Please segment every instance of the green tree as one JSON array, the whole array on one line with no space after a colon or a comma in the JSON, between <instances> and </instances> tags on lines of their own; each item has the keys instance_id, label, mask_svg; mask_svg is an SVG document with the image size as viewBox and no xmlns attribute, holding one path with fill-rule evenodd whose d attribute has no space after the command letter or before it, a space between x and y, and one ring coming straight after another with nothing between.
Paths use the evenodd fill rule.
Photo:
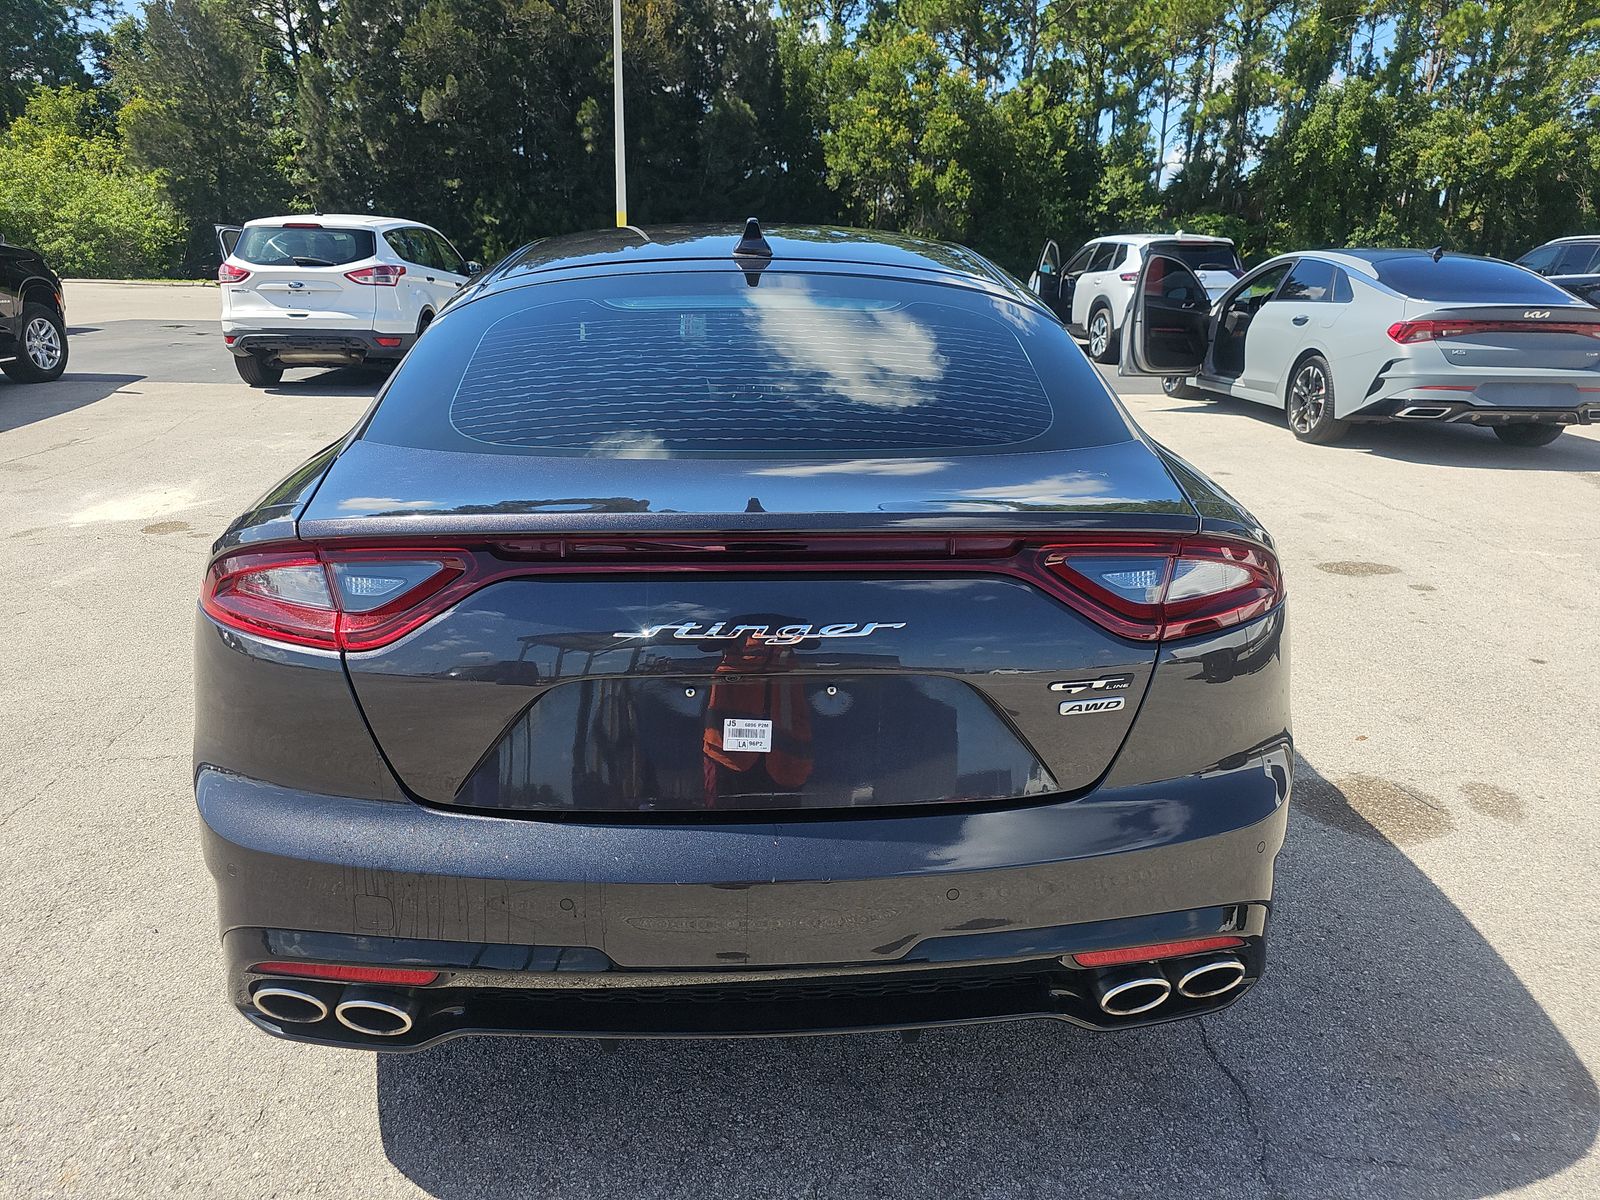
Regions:
<instances>
[{"instance_id":1,"label":"green tree","mask_svg":"<svg viewBox=\"0 0 1600 1200\"><path fill-rule=\"evenodd\" d=\"M234 7L223 0L148 0L137 24L125 24L113 38L110 59L115 92L122 103L117 122L131 162L155 173L189 225L185 256L191 268L216 261L213 226L283 211L294 195L286 174L295 139L262 61L262 49Z\"/></svg>"},{"instance_id":2,"label":"green tree","mask_svg":"<svg viewBox=\"0 0 1600 1200\"><path fill-rule=\"evenodd\" d=\"M0 230L9 240L36 248L64 275L97 277L166 276L175 268L184 228L179 212L165 199L155 175L128 167L111 126L88 89L36 89L25 110L0 138Z\"/></svg>"},{"instance_id":3,"label":"green tree","mask_svg":"<svg viewBox=\"0 0 1600 1200\"><path fill-rule=\"evenodd\" d=\"M999 184L1000 149L995 108L987 102L983 87L964 69L954 69L931 36L891 22L876 30L872 39L835 55L830 66L828 126L822 137L830 184L839 190L846 217L859 223L960 240L972 231L975 214L987 209Z\"/></svg>"},{"instance_id":4,"label":"green tree","mask_svg":"<svg viewBox=\"0 0 1600 1200\"><path fill-rule=\"evenodd\" d=\"M61 0L0 0L0 129L22 112L34 87L87 83L87 76L79 59L85 47L78 23L93 10L91 2L65 3Z\"/></svg>"}]
</instances>

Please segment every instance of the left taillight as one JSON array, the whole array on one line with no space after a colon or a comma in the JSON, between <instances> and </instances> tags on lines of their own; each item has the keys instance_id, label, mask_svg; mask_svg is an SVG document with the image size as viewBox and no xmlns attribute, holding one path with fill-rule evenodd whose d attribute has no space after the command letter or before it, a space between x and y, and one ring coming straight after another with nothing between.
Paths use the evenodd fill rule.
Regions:
<instances>
[{"instance_id":1,"label":"left taillight","mask_svg":"<svg viewBox=\"0 0 1600 1200\"><path fill-rule=\"evenodd\" d=\"M454 600L440 595L469 572L473 559L465 552L433 549L349 550L286 548L239 552L219 558L207 572L201 595L202 610L223 625L264 638L322 649L354 651L373 649L392 642L426 622Z\"/></svg>"},{"instance_id":2,"label":"left taillight","mask_svg":"<svg viewBox=\"0 0 1600 1200\"><path fill-rule=\"evenodd\" d=\"M1277 558L1261 546L1228 540L1188 538L1176 541L1107 542L1041 547L1038 560L1048 573L1068 586L1080 609L1086 600L1090 616L1107 628L1125 637L1150 641L1189 637L1238 625L1270 611L1285 595Z\"/></svg>"},{"instance_id":3,"label":"left taillight","mask_svg":"<svg viewBox=\"0 0 1600 1200\"><path fill-rule=\"evenodd\" d=\"M217 278L219 283L226 284L242 283L251 277L253 272L225 261L218 267Z\"/></svg>"}]
</instances>

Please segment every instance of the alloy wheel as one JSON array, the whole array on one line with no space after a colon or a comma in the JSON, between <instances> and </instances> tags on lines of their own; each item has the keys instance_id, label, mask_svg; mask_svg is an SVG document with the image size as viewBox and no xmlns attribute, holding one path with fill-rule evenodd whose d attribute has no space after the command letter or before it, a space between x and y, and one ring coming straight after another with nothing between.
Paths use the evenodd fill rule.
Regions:
<instances>
[{"instance_id":1,"label":"alloy wheel","mask_svg":"<svg viewBox=\"0 0 1600 1200\"><path fill-rule=\"evenodd\" d=\"M1103 312L1098 312L1090 322L1090 347L1092 354L1098 358L1106 353L1110 338L1109 317Z\"/></svg>"},{"instance_id":2,"label":"alloy wheel","mask_svg":"<svg viewBox=\"0 0 1600 1200\"><path fill-rule=\"evenodd\" d=\"M54 324L44 317L37 317L27 324L24 336L25 352L36 367L43 371L50 371L60 362L62 355L61 338Z\"/></svg>"},{"instance_id":3,"label":"alloy wheel","mask_svg":"<svg viewBox=\"0 0 1600 1200\"><path fill-rule=\"evenodd\" d=\"M1322 419L1328 395L1328 382L1326 374L1322 367L1315 363L1309 363L1296 374L1290 393L1288 418L1293 429L1300 433L1308 433Z\"/></svg>"}]
</instances>

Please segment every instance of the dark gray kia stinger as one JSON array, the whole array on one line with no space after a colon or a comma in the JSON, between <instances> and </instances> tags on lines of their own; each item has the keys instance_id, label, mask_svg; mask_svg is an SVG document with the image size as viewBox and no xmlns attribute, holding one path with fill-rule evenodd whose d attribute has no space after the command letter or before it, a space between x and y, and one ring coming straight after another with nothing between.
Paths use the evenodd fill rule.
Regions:
<instances>
[{"instance_id":1,"label":"dark gray kia stinger","mask_svg":"<svg viewBox=\"0 0 1600 1200\"><path fill-rule=\"evenodd\" d=\"M1050 312L1000 269L959 247L835 229L759 230L620 230L533 243L481 275L440 313L351 435L313 457L231 526L215 547L198 612L195 783L234 1005L263 1031L304 1041L370 1049L414 1049L461 1033L723 1037L916 1027L1031 1017L1111 1030L1216 1011L1257 981L1292 780L1284 587L1270 538L1227 494L1141 434Z\"/></svg>"}]
</instances>

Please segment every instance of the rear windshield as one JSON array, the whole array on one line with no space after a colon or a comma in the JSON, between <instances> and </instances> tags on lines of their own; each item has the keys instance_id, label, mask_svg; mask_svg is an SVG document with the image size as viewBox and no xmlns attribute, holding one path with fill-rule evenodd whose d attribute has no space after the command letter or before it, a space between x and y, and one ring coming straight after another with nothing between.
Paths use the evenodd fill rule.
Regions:
<instances>
[{"instance_id":1,"label":"rear windshield","mask_svg":"<svg viewBox=\"0 0 1600 1200\"><path fill-rule=\"evenodd\" d=\"M773 267L752 276L720 263L717 268L546 283L513 289L450 309L396 371L363 436L379 442L424 448L521 454L662 457L677 455L847 457L857 454L971 453L1068 448L1129 440L1131 434L1100 380L1057 323L1029 306L963 287L853 276L791 273Z\"/></svg>"},{"instance_id":2,"label":"rear windshield","mask_svg":"<svg viewBox=\"0 0 1600 1200\"><path fill-rule=\"evenodd\" d=\"M1235 250L1231 245L1213 244L1175 243L1152 247L1153 251L1179 260L1192 270L1227 270L1238 276L1243 274L1242 266Z\"/></svg>"},{"instance_id":3,"label":"rear windshield","mask_svg":"<svg viewBox=\"0 0 1600 1200\"><path fill-rule=\"evenodd\" d=\"M1569 301L1571 296L1523 268L1499 260L1448 256L1435 263L1429 255L1420 255L1381 260L1374 264L1378 280L1401 294L1421 300L1544 304Z\"/></svg>"},{"instance_id":4,"label":"rear windshield","mask_svg":"<svg viewBox=\"0 0 1600 1200\"><path fill-rule=\"evenodd\" d=\"M372 257L374 253L374 234L368 230L327 228L252 226L243 231L234 250L234 257L246 262L266 266L338 266Z\"/></svg>"}]
</instances>

